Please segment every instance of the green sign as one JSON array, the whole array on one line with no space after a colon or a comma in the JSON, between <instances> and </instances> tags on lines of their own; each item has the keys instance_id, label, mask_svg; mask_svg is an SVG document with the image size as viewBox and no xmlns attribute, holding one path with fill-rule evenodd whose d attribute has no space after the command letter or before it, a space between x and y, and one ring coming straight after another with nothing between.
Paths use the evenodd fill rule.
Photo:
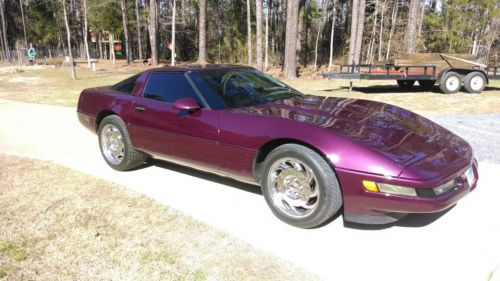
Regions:
<instances>
[{"instance_id":1,"label":"green sign","mask_svg":"<svg viewBox=\"0 0 500 281\"><path fill-rule=\"evenodd\" d=\"M30 60L35 59L36 55L36 52L34 48L29 48L28 51L28 56Z\"/></svg>"}]
</instances>

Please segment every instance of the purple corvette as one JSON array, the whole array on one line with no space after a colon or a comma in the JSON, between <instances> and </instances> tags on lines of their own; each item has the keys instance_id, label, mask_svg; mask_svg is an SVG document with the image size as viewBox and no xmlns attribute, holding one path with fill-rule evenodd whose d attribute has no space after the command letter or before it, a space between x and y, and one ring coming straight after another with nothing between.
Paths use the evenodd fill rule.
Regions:
<instances>
[{"instance_id":1,"label":"purple corvette","mask_svg":"<svg viewBox=\"0 0 500 281\"><path fill-rule=\"evenodd\" d=\"M294 226L308 228L320 226L342 210L345 220L360 223L380 224L394 222L408 213L428 213L441 211L450 207L476 187L478 176L477 162L468 143L446 129L410 111L391 105L373 101L305 95L277 80L250 67L219 65L207 65L154 69L143 72L110 87L86 89L81 93L77 111L80 122L98 135L100 149L105 160L112 168L122 171L139 167L149 158L158 158L259 185L270 208L278 218Z\"/></svg>"}]
</instances>

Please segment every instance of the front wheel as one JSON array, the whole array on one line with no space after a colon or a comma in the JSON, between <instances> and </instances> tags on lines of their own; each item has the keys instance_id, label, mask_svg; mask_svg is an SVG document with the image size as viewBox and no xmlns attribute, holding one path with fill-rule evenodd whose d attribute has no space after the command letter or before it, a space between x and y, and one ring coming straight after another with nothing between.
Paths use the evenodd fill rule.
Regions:
<instances>
[{"instance_id":1,"label":"front wheel","mask_svg":"<svg viewBox=\"0 0 500 281\"><path fill-rule=\"evenodd\" d=\"M129 135L125 124L121 118L115 115L111 115L104 118L100 124L98 132L100 149L105 160L113 169L121 171L129 170L137 167L143 164L146 158L144 154L134 149L133 149Z\"/></svg>"},{"instance_id":2,"label":"front wheel","mask_svg":"<svg viewBox=\"0 0 500 281\"><path fill-rule=\"evenodd\" d=\"M448 72L442 77L440 82L440 86L439 86L442 91L443 92L447 94L452 94L457 93L460 89L462 82L461 77L458 73L451 71L449 72Z\"/></svg>"},{"instance_id":3,"label":"front wheel","mask_svg":"<svg viewBox=\"0 0 500 281\"><path fill-rule=\"evenodd\" d=\"M342 205L342 196L338 181L330 165L319 155L314 151L304 146L293 144L285 144L272 151L267 157L263 165L264 173L261 181L264 195L267 203L275 215L281 220L296 227L307 228L317 227L335 215L340 209Z\"/></svg>"}]
</instances>

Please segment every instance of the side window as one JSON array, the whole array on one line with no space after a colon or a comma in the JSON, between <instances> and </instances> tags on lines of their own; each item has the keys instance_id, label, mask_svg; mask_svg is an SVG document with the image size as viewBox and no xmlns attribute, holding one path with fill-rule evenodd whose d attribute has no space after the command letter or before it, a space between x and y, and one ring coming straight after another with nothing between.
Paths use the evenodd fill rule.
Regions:
<instances>
[{"instance_id":1,"label":"side window","mask_svg":"<svg viewBox=\"0 0 500 281\"><path fill-rule=\"evenodd\" d=\"M164 102L172 103L179 98L190 97L202 105L197 94L196 94L184 75L183 73L155 72L150 74L144 90L143 97L145 98L152 99Z\"/></svg>"},{"instance_id":2,"label":"side window","mask_svg":"<svg viewBox=\"0 0 500 281\"><path fill-rule=\"evenodd\" d=\"M112 86L111 85L111 89L127 94L131 95L135 86L135 82L136 82L139 76L139 74L137 74Z\"/></svg>"}]
</instances>

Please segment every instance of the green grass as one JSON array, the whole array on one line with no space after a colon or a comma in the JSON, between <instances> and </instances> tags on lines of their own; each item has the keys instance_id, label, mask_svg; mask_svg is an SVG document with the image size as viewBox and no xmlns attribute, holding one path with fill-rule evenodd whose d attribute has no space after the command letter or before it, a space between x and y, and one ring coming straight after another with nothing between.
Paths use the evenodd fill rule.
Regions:
<instances>
[{"instance_id":1,"label":"green grass","mask_svg":"<svg viewBox=\"0 0 500 281\"><path fill-rule=\"evenodd\" d=\"M0 241L0 254L1 254L17 262L25 260L27 258L27 254L26 250L23 245L19 245L19 244L12 241Z\"/></svg>"}]
</instances>

